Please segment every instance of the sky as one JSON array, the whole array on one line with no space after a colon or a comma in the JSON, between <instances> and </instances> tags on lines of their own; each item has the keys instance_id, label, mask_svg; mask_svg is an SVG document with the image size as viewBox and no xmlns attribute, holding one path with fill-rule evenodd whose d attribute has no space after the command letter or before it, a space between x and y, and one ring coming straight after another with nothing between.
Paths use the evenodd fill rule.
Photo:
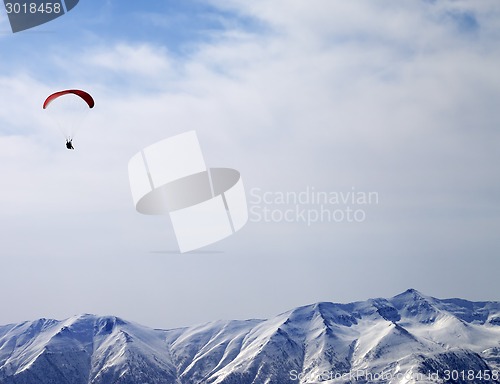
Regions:
<instances>
[{"instance_id":1,"label":"sky","mask_svg":"<svg viewBox=\"0 0 500 384\"><path fill-rule=\"evenodd\" d=\"M118 0L82 0L71 12L49 23L13 35L2 4L0 8L0 291L2 295L0 325L45 317L63 319L82 313L114 315L156 328L182 327L221 319L268 318L295 307L321 301L346 302L393 296L411 287L437 298L459 297L475 301L500 300L497 275L500 268L500 128L500 3L496 0L387 1L297 0L204 0L129 2ZM130 191L127 166L132 155L156 141L195 129L208 167L236 168L242 175L249 209L249 222L235 235L196 251L180 254L168 216L149 216L136 213ZM64 139L41 104L50 93L69 88L84 89L92 94L97 104L82 121L71 152L65 149Z\"/></svg>"}]
</instances>

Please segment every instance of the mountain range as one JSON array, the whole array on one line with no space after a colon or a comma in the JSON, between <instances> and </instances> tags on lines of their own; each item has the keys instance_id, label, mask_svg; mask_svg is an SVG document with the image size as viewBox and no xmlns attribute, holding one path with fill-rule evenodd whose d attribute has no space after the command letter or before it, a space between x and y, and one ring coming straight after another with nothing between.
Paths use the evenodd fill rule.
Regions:
<instances>
[{"instance_id":1,"label":"mountain range","mask_svg":"<svg viewBox=\"0 0 500 384\"><path fill-rule=\"evenodd\" d=\"M112 316L79 315L65 320L44 319L0 326L0 384L228 384L355 383L389 383L393 384L430 383L500 383L500 302L474 302L461 299L437 299L411 289L391 298L379 298L345 304L322 302L296 308L269 319L218 321L196 326L166 330L153 329Z\"/></svg>"}]
</instances>

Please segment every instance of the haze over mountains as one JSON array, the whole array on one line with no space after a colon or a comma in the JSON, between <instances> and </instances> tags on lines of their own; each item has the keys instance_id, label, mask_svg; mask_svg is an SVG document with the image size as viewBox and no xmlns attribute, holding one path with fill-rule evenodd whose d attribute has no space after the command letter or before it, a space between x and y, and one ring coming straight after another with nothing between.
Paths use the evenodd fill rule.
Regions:
<instances>
[{"instance_id":1,"label":"haze over mountains","mask_svg":"<svg viewBox=\"0 0 500 384\"><path fill-rule=\"evenodd\" d=\"M296 308L268 320L217 321L197 326L167 330L156 330L111 316L102 317L86 314L61 321L46 319L0 326L0 384L116 384L155 384L214 383L225 384L276 383L280 384L321 382L328 383L362 382L367 383L423 383L440 382L469 383L500 383L500 302L472 302L460 299L435 299L411 289L390 299L380 298L346 304L323 302Z\"/></svg>"}]
</instances>

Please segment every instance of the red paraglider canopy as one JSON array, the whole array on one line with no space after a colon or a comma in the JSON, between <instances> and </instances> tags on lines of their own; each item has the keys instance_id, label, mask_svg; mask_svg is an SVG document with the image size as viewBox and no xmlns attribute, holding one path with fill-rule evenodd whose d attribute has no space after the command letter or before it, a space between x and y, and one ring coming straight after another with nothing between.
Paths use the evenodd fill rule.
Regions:
<instances>
[{"instance_id":1,"label":"red paraglider canopy","mask_svg":"<svg viewBox=\"0 0 500 384\"><path fill-rule=\"evenodd\" d=\"M95 104L94 100L90 94L82 90L73 89L71 90L67 90L61 91L54 93L49 96L48 96L43 105L43 109L46 109L49 104L54 100L61 96L68 94L74 94L80 97L88 104L89 108L93 108Z\"/></svg>"}]
</instances>

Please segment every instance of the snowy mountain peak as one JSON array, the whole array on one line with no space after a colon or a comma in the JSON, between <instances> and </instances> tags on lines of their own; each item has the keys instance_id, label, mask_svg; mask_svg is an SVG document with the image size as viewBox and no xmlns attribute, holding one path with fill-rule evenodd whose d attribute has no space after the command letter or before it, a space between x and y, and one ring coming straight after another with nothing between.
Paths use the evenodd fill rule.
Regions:
<instances>
[{"instance_id":1,"label":"snowy mountain peak","mask_svg":"<svg viewBox=\"0 0 500 384\"><path fill-rule=\"evenodd\" d=\"M108 335L112 333L117 327L122 326L128 324L123 320L114 316L107 316L96 319L95 324L95 328L98 335Z\"/></svg>"},{"instance_id":2,"label":"snowy mountain peak","mask_svg":"<svg viewBox=\"0 0 500 384\"><path fill-rule=\"evenodd\" d=\"M438 308L436 299L425 295L414 289L408 289L408 290L388 300L398 311L400 316L405 317L410 317L418 320L422 323L432 323L436 321L441 313L440 309Z\"/></svg>"},{"instance_id":3,"label":"snowy mountain peak","mask_svg":"<svg viewBox=\"0 0 500 384\"><path fill-rule=\"evenodd\" d=\"M411 288L402 293L399 294L388 300L394 304L409 304L413 302L432 301L436 300L435 299L431 297L425 295L416 290Z\"/></svg>"},{"instance_id":4,"label":"snowy mountain peak","mask_svg":"<svg viewBox=\"0 0 500 384\"><path fill-rule=\"evenodd\" d=\"M325 379L325 372L330 376L363 372L386 375L393 384L414 384L418 377L408 379L411 374L449 370L500 370L500 302L472 302L461 299L436 299L412 289L391 298L380 298L345 304L322 302L297 308L266 320L218 321L197 326L170 330L155 330L111 316L80 315L62 321L46 319L0 326L0 384L47 384L52 383L105 384L231 384L336 382ZM500 381L491 378L480 383L492 384ZM376 382L365 377L357 380L367 383ZM405 373L402 379L397 379L397 372Z\"/></svg>"}]
</instances>

